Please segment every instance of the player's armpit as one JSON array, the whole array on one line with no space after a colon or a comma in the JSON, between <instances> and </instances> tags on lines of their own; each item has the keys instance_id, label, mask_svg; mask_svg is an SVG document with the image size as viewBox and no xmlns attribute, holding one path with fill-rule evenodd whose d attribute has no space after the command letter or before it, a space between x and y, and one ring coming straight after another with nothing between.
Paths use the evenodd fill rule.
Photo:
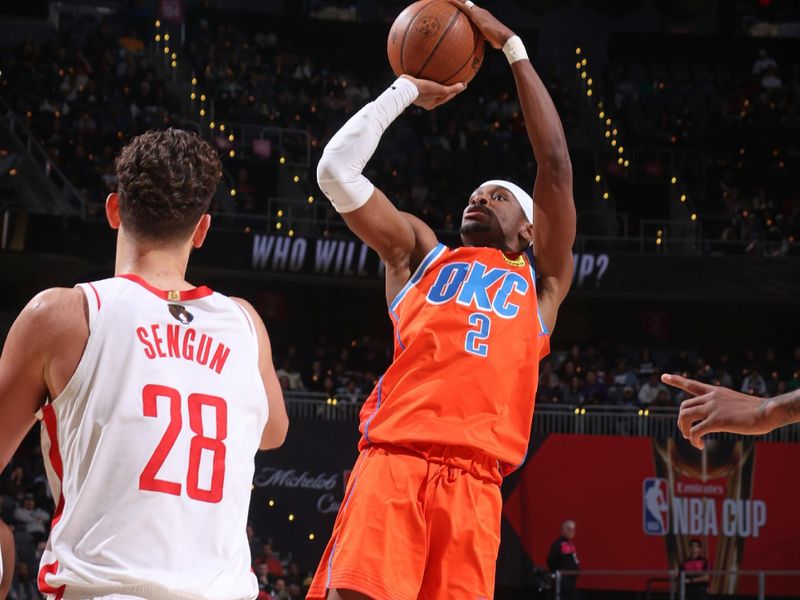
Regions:
<instances>
[{"instance_id":1,"label":"player's armpit","mask_svg":"<svg viewBox=\"0 0 800 600\"><path fill-rule=\"evenodd\" d=\"M53 288L40 293L32 299L19 315L10 329L0 356L0 471L6 466L24 437L36 421L35 413L42 405L48 395L55 397L71 377L79 362L88 337L88 327L83 293L77 289Z\"/></svg>"},{"instance_id":2,"label":"player's armpit","mask_svg":"<svg viewBox=\"0 0 800 600\"><path fill-rule=\"evenodd\" d=\"M284 442L288 431L289 421L282 391L273 363L270 340L265 326L261 318L250 303L240 298L232 298L246 310L254 324L258 341L259 353L258 361L259 369L267 396L269 413L268 420L264 428L259 446L262 451L280 447Z\"/></svg>"}]
</instances>

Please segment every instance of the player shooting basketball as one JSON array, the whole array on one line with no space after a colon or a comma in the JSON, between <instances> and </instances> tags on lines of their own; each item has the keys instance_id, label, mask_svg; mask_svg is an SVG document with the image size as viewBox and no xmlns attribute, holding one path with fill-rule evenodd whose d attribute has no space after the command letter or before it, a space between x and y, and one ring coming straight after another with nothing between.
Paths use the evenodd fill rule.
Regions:
<instances>
[{"instance_id":1,"label":"player shooting basketball","mask_svg":"<svg viewBox=\"0 0 800 600\"><path fill-rule=\"evenodd\" d=\"M0 471L38 418L42 421L43 454L56 508L37 581L48 599L154 598L190 600L252 600L258 593L246 531L256 450L281 446L289 424L264 324L250 304L188 283L184 278L191 249L201 247L210 226L209 206L222 169L216 151L194 133L173 129L147 132L128 143L117 159L118 192L108 196L105 209L110 226L118 230L115 277L68 288L52 288L37 295L23 310L9 331L0 361Z\"/></svg>"},{"instance_id":2,"label":"player shooting basketball","mask_svg":"<svg viewBox=\"0 0 800 600\"><path fill-rule=\"evenodd\" d=\"M418 218L398 211L384 194L361 174L387 127L412 103L430 109L450 99L462 89L404 76L355 115L331 139L318 166L318 184L354 233L376 250L386 264L386 297L395 331L395 358L362 408L360 450L334 530L307 598L446 599L493 598L495 565L500 535L502 475L523 464L528 444L540 358L549 353L549 335L571 283L576 216L572 194L572 169L561 121L519 38L487 11L468 2L460 5L494 48L502 48L511 65L538 169L532 197L513 182L494 180L479 185L466 202L460 230L464 247L451 249L439 243L433 231ZM535 267L525 255L530 245L536 254Z\"/></svg>"}]
</instances>

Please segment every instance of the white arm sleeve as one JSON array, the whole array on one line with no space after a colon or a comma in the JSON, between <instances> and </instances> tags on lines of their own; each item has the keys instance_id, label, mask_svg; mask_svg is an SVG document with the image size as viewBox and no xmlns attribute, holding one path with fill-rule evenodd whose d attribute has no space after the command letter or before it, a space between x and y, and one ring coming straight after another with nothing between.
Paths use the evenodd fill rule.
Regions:
<instances>
[{"instance_id":1,"label":"white arm sleeve","mask_svg":"<svg viewBox=\"0 0 800 600\"><path fill-rule=\"evenodd\" d=\"M333 137L326 146L317 168L317 180L320 188L333 205L337 212L344 213L356 210L366 203L374 190L374 185L361 173L376 149L384 130L420 95L416 85L406 78L399 78L376 99L365 106L349 120Z\"/></svg>"}]
</instances>

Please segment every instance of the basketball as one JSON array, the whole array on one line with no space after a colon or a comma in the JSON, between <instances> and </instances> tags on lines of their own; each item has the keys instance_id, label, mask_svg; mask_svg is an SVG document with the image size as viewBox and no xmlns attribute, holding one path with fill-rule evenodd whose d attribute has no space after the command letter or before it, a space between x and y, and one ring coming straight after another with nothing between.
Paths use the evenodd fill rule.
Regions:
<instances>
[{"instance_id":1,"label":"basketball","mask_svg":"<svg viewBox=\"0 0 800 600\"><path fill-rule=\"evenodd\" d=\"M446 0L420 0L407 7L395 20L390 31L387 44L389 61L395 75L407 74L417 78L430 80L447 85L459 82L468 83L476 74L482 63L484 55L484 38L463 12Z\"/></svg>"}]
</instances>

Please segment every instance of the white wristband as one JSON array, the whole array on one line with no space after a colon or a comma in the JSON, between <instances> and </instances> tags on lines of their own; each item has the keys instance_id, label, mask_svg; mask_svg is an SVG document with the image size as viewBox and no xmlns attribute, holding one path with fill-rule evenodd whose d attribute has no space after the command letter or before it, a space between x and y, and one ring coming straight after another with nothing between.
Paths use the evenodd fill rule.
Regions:
<instances>
[{"instance_id":1,"label":"white wristband","mask_svg":"<svg viewBox=\"0 0 800 600\"><path fill-rule=\"evenodd\" d=\"M509 62L510 65L520 60L527 60L528 56L524 45L521 39L516 34L507 40L502 49L502 50Z\"/></svg>"},{"instance_id":2,"label":"white wristband","mask_svg":"<svg viewBox=\"0 0 800 600\"><path fill-rule=\"evenodd\" d=\"M341 128L327 144L317 168L317 180L321 190L332 203L337 212L344 213L354 211L364 205L369 199L375 186L361 173L376 149L384 131L419 95L419 91L414 83L405 78L398 78L391 86L372 102L368 103Z\"/></svg>"}]
</instances>

